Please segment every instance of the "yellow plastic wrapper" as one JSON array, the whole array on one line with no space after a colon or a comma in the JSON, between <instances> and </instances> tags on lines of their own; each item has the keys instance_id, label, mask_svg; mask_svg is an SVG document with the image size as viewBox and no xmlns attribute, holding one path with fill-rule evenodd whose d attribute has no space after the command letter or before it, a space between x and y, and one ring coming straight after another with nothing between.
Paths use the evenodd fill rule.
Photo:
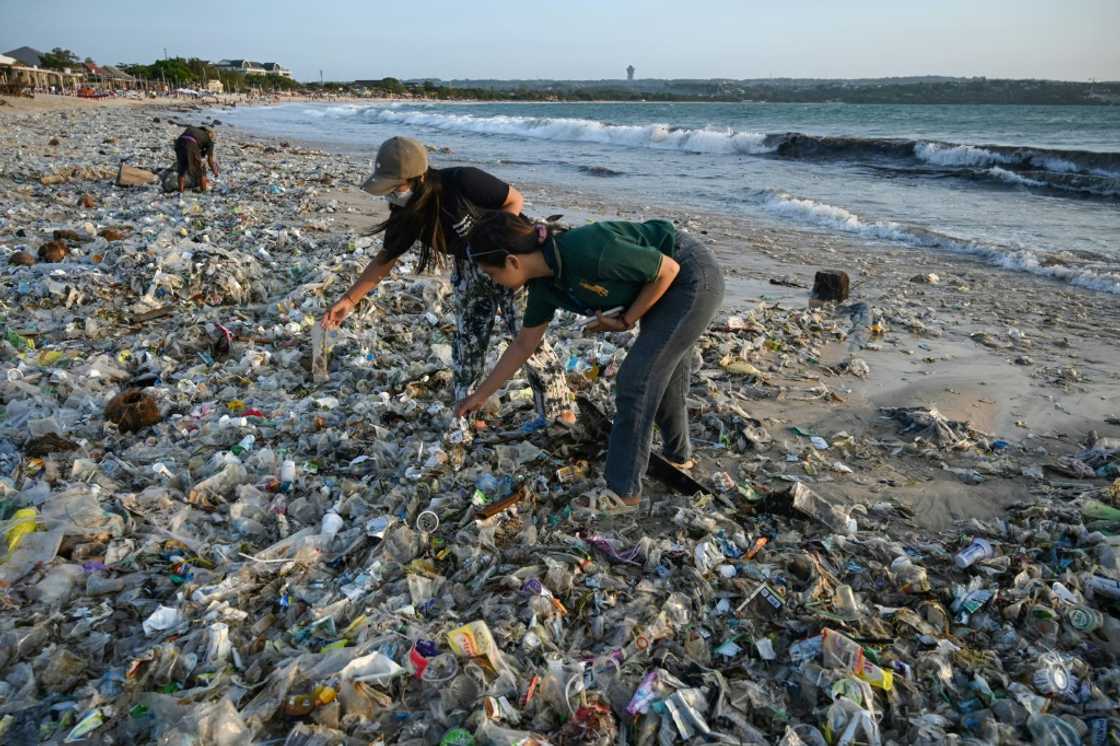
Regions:
<instances>
[{"instance_id":1,"label":"yellow plastic wrapper","mask_svg":"<svg viewBox=\"0 0 1120 746\"><path fill-rule=\"evenodd\" d=\"M5 536L7 547L9 553L15 550L25 535L32 533L36 530L36 520L38 513L34 507L18 509L13 515L12 524Z\"/></svg>"},{"instance_id":2,"label":"yellow plastic wrapper","mask_svg":"<svg viewBox=\"0 0 1120 746\"><path fill-rule=\"evenodd\" d=\"M891 691L893 688L893 672L889 670L881 668L865 660L862 671L856 674L857 678L885 691Z\"/></svg>"},{"instance_id":3,"label":"yellow plastic wrapper","mask_svg":"<svg viewBox=\"0 0 1120 746\"><path fill-rule=\"evenodd\" d=\"M479 620L447 632L447 641L449 646L455 654L464 657L484 657L497 669L500 665L500 655L488 625L483 621Z\"/></svg>"}]
</instances>

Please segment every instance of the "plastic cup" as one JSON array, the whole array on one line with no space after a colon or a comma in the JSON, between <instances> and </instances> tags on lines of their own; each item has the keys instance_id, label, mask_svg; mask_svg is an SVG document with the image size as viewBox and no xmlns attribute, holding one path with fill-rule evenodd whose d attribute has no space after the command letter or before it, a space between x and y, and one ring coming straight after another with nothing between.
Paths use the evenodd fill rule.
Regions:
<instances>
[{"instance_id":1,"label":"plastic cup","mask_svg":"<svg viewBox=\"0 0 1120 746\"><path fill-rule=\"evenodd\" d=\"M431 510L425 510L418 515L416 521L416 529L425 533L431 533L438 529L440 521L438 515Z\"/></svg>"},{"instance_id":2,"label":"plastic cup","mask_svg":"<svg viewBox=\"0 0 1120 746\"><path fill-rule=\"evenodd\" d=\"M979 561L994 556L994 549L989 541L981 538L974 538L970 545L963 549L954 556L954 562L958 568L965 569Z\"/></svg>"},{"instance_id":3,"label":"plastic cup","mask_svg":"<svg viewBox=\"0 0 1120 746\"><path fill-rule=\"evenodd\" d=\"M1104 615L1100 612L1094 609L1083 606L1075 606L1066 611L1066 619L1070 626L1079 632L1086 633L1092 632L1102 626L1104 622Z\"/></svg>"}]
</instances>

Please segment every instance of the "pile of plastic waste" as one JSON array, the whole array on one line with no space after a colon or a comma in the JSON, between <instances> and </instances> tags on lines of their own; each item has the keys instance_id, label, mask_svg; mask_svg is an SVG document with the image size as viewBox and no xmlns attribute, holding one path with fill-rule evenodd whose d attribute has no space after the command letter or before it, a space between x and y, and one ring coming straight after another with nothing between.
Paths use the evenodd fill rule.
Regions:
<instances>
[{"instance_id":1,"label":"pile of plastic waste","mask_svg":"<svg viewBox=\"0 0 1120 746\"><path fill-rule=\"evenodd\" d=\"M223 180L212 197L164 195L157 186L124 191L102 177L42 184L60 159L46 139L67 124L57 114L29 116L13 129L17 148L0 177L0 286L4 287L0 437L0 728L4 743L583 744L1115 743L1120 736L1120 486L1117 442L1106 437L1038 475L1038 489L1002 516L930 532L899 501L847 502L822 495L818 484L859 471L862 460L910 457L966 463L961 474L1018 473L1038 462L1030 451L919 407L885 411L901 442L884 443L870 435L783 431L751 413L754 401L792 396L777 374L815 363L824 345L863 335L892 309L758 306L724 316L700 343L691 399L704 492L682 495L652 483L640 513L613 517L573 508L576 498L598 488L603 443L577 428L521 429L534 416L527 382L513 380L474 423L451 417L450 341L455 322L445 281L397 272L336 333L311 341L322 311L379 248L379 241L333 231L318 195L331 159L315 151L222 141ZM100 169L123 156L154 163L167 152L176 127L139 112L105 110L67 137L70 158L101 148ZM581 337L576 318L553 325L571 387L609 412L611 383L630 336ZM73 231L63 262L8 263L19 252L33 255L58 230ZM853 356L833 381L869 374L867 363ZM823 382L804 396L838 406ZM712 472L702 464L715 455L739 468ZM109 224L129 229L118 241L100 235ZM107 133L125 130L137 135L106 146ZM335 176L358 181L360 163Z\"/></svg>"}]
</instances>

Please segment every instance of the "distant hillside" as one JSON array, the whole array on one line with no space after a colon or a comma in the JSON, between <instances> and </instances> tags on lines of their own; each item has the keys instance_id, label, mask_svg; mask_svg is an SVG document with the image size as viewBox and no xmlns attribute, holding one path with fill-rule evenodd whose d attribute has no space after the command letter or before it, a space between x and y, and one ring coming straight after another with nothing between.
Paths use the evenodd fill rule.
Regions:
<instances>
[{"instance_id":1,"label":"distant hillside","mask_svg":"<svg viewBox=\"0 0 1120 746\"><path fill-rule=\"evenodd\" d=\"M1120 104L1120 81L1087 83L1028 79L955 78L940 76L921 76L875 79L714 79L560 80L459 80L419 79L408 82L455 90L491 91L495 98L575 100L601 99L614 100L679 100L795 102L837 102L857 104L1043 104L1085 105Z\"/></svg>"}]
</instances>

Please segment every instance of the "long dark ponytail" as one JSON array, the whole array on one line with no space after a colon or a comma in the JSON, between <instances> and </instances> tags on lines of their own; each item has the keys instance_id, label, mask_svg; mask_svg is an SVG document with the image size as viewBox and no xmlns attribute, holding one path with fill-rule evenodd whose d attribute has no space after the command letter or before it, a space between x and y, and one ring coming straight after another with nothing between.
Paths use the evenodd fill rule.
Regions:
<instances>
[{"instance_id":1,"label":"long dark ponytail","mask_svg":"<svg viewBox=\"0 0 1120 746\"><path fill-rule=\"evenodd\" d=\"M414 243L420 242L420 256L416 271L421 274L430 268L441 268L445 264L447 243L441 218L443 190L443 183L439 170L431 168L422 176L409 179L409 185L414 195L405 207L391 206L389 217L372 229L370 235L385 233L384 251L386 256L394 258L402 255L410 249Z\"/></svg>"}]
</instances>

